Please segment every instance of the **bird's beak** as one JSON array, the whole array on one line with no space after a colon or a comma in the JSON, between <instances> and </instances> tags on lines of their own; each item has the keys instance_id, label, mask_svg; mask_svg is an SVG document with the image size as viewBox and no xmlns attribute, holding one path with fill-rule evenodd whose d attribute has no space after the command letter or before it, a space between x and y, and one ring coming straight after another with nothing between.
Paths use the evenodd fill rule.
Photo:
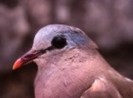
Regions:
<instances>
[{"instance_id":1,"label":"bird's beak","mask_svg":"<svg viewBox=\"0 0 133 98\"><path fill-rule=\"evenodd\" d=\"M31 50L28 52L18 59L17 59L13 65L13 70L17 69L23 65L31 61L36 58L43 53L40 52L42 51Z\"/></svg>"}]
</instances>

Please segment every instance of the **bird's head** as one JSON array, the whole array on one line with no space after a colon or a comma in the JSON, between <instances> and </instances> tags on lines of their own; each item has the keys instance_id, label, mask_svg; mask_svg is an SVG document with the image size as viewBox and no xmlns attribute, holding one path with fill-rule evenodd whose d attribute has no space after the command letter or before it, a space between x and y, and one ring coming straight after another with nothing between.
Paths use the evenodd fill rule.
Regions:
<instances>
[{"instance_id":1,"label":"bird's head","mask_svg":"<svg viewBox=\"0 0 133 98\"><path fill-rule=\"evenodd\" d=\"M17 60L16 61L13 66L13 69L16 69L25 64L29 62L38 59L36 58L44 57L49 53L51 55L56 53L57 56L60 52L64 52L66 51L74 48L78 48L87 47L93 49L97 48L96 44L88 37L87 36L83 31L78 28L70 26L57 24L52 24L54 25L50 25L46 26L39 30L35 36L33 43L33 45L30 51L25 54Z\"/></svg>"}]
</instances>

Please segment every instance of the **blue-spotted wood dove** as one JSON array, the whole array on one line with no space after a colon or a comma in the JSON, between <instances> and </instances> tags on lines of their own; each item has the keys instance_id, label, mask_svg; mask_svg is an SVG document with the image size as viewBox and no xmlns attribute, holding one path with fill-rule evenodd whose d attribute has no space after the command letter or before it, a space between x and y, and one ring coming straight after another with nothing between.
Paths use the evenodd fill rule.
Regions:
<instances>
[{"instance_id":1,"label":"blue-spotted wood dove","mask_svg":"<svg viewBox=\"0 0 133 98\"><path fill-rule=\"evenodd\" d=\"M13 69L16 69L28 62L33 61L37 64L38 68L37 77L36 75L35 84L35 98L133 98L133 81L121 75L109 65L106 61L100 54L97 50L97 45L81 30L75 27L65 25L57 24L53 24L44 27L38 31L34 39L33 45L30 51L25 54L16 61L13 66Z\"/></svg>"}]
</instances>

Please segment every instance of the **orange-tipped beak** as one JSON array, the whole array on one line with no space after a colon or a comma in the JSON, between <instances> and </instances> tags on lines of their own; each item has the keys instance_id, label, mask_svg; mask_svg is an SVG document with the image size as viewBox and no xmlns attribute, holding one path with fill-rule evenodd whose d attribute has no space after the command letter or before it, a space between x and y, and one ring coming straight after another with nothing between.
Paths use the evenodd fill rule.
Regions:
<instances>
[{"instance_id":1,"label":"orange-tipped beak","mask_svg":"<svg viewBox=\"0 0 133 98\"><path fill-rule=\"evenodd\" d=\"M33 50L35 51L32 50L30 51L18 59L16 61L13 65L13 70L20 68L21 66L31 61L36 58L44 52L42 51L37 51Z\"/></svg>"},{"instance_id":2,"label":"orange-tipped beak","mask_svg":"<svg viewBox=\"0 0 133 98\"><path fill-rule=\"evenodd\" d=\"M13 70L17 69L22 66L24 62L21 60L21 58L20 58L18 59L17 59L13 65Z\"/></svg>"}]
</instances>

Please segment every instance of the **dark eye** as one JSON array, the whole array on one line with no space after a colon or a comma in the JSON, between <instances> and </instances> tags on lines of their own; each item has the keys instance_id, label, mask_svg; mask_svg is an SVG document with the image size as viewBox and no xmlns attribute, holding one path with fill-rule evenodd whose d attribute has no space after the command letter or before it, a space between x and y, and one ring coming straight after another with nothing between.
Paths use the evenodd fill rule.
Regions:
<instances>
[{"instance_id":1,"label":"dark eye","mask_svg":"<svg viewBox=\"0 0 133 98\"><path fill-rule=\"evenodd\" d=\"M54 37L51 43L53 44L51 45L58 49L60 49L66 46L67 45L66 38L63 36L58 36Z\"/></svg>"}]
</instances>

